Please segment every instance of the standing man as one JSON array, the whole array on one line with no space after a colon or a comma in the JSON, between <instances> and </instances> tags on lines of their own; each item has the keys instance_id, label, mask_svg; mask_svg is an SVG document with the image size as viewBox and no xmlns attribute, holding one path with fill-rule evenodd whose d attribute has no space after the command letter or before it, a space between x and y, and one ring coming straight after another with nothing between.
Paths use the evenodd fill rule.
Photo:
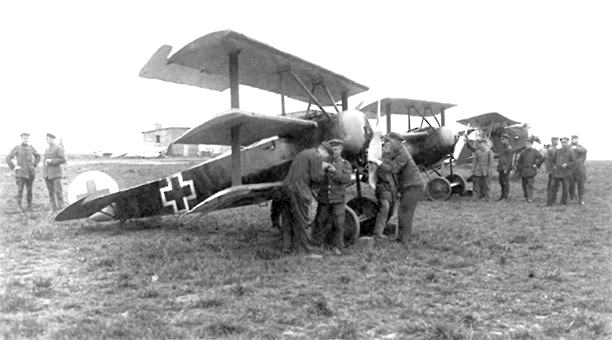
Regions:
<instances>
[{"instance_id":1,"label":"standing man","mask_svg":"<svg viewBox=\"0 0 612 340\"><path fill-rule=\"evenodd\" d=\"M55 143L55 136L50 133L46 133L46 140L49 146L45 151L43 163L43 176L49 193L49 197L51 208L53 211L63 208L63 199L61 182L62 172L61 164L67 163L66 162L63 149Z\"/></svg>"},{"instance_id":2,"label":"standing man","mask_svg":"<svg viewBox=\"0 0 612 340\"><path fill-rule=\"evenodd\" d=\"M568 205L569 185L569 179L571 175L571 171L576 159L575 154L568 144L570 138L564 137L560 138L562 147L556 151L553 161L553 176L548 197L547 206L551 206L555 203L557 192L559 188L559 183L562 183L562 191L561 204Z\"/></svg>"},{"instance_id":3,"label":"standing man","mask_svg":"<svg viewBox=\"0 0 612 340\"><path fill-rule=\"evenodd\" d=\"M509 199L509 186L510 174L514 167L513 163L514 154L520 149L513 149L510 145L509 141L509 137L506 133L502 133L500 141L501 141L501 146L500 150L498 154L498 159L497 168L499 176L499 181L501 192L500 198L497 200Z\"/></svg>"},{"instance_id":4,"label":"standing man","mask_svg":"<svg viewBox=\"0 0 612 340\"><path fill-rule=\"evenodd\" d=\"M415 210L418 202L423 192L424 185L420 176L420 172L406 146L402 143L403 139L401 135L391 131L387 136L387 140L390 150L390 158L383 161L369 156L368 161L378 164L379 169L393 173L397 178L397 187L400 198L398 214L398 241L405 244L412 238L412 224Z\"/></svg>"},{"instance_id":5,"label":"standing man","mask_svg":"<svg viewBox=\"0 0 612 340\"><path fill-rule=\"evenodd\" d=\"M573 135L571 139L571 148L574 152L576 159L576 161L572 170L572 175L570 179L569 194L570 200L574 200L576 198L575 196L576 186L578 190L578 203L584 206L584 197L585 183L587 178L586 171L585 163L587 155L587 149L578 143L578 135Z\"/></svg>"},{"instance_id":6,"label":"standing man","mask_svg":"<svg viewBox=\"0 0 612 340\"><path fill-rule=\"evenodd\" d=\"M312 232L313 240L317 243L326 241L331 232L331 236L333 240L332 252L336 255L341 255L341 251L344 247L343 241L344 235L345 213L345 195L346 187L351 181L352 168L350 163L341 157L343 149L343 141L339 139L333 139L327 142L332 146L333 151L329 161L332 167L328 167L325 173L324 178L319 190L317 212L314 225ZM328 226L334 226L329 229Z\"/></svg>"},{"instance_id":7,"label":"standing man","mask_svg":"<svg viewBox=\"0 0 612 340\"><path fill-rule=\"evenodd\" d=\"M545 165L548 175L547 192L548 190L549 192L552 181L553 165L555 155L557 150L558 142L559 138L557 137L551 137L551 144L547 147L546 152L546 158Z\"/></svg>"},{"instance_id":8,"label":"standing man","mask_svg":"<svg viewBox=\"0 0 612 340\"><path fill-rule=\"evenodd\" d=\"M532 148L533 138L529 138L525 143L525 148L519 156L517 163L517 170L521 176L523 192L525 200L529 203L533 202L534 179L537 173L537 170L545 160L544 156L539 152Z\"/></svg>"},{"instance_id":9,"label":"standing man","mask_svg":"<svg viewBox=\"0 0 612 340\"><path fill-rule=\"evenodd\" d=\"M20 210L23 211L22 201L23 189L26 188L27 192L27 210L32 210L32 187L35 176L35 168L38 164L40 160L40 155L28 142L30 134L25 132L21 134L22 143L14 147L6 158L6 162L11 170L15 170L15 177L18 190L16 197L17 203ZM13 159L16 159L16 166L13 162Z\"/></svg>"},{"instance_id":10,"label":"standing man","mask_svg":"<svg viewBox=\"0 0 612 340\"><path fill-rule=\"evenodd\" d=\"M311 243L311 236L309 222L309 211L313 195L313 187L322 180L325 170L330 171L335 170L333 166L326 161L333 152L331 145L327 142L324 142L316 148L310 148L302 151L296 155L283 182L282 193L282 218L283 252L288 253L292 248L299 253L304 253L308 256L314 258L321 258L320 255L312 254Z\"/></svg>"},{"instance_id":11,"label":"standing man","mask_svg":"<svg viewBox=\"0 0 612 340\"><path fill-rule=\"evenodd\" d=\"M473 170L473 176L472 176L474 192L474 201L483 198L488 202L490 199L490 176L493 171L494 165L494 157L492 152L489 148L486 139L479 139L479 149L474 152L472 168Z\"/></svg>"},{"instance_id":12,"label":"standing man","mask_svg":"<svg viewBox=\"0 0 612 340\"><path fill-rule=\"evenodd\" d=\"M375 196L378 202L378 210L375 223L374 236L382 239L388 237L383 234L387 221L392 213L390 209L394 205L397 200L397 185L395 177L391 171L380 168L376 168L376 173L377 179L375 191ZM391 155L390 144L387 139L383 145L382 156L382 162L385 163L385 162L389 163Z\"/></svg>"}]
</instances>

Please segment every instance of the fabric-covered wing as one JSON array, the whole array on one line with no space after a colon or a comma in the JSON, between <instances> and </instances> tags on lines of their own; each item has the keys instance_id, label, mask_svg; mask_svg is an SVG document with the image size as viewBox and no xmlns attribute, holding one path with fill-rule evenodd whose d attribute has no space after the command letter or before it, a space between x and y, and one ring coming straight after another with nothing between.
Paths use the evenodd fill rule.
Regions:
<instances>
[{"instance_id":1,"label":"fabric-covered wing","mask_svg":"<svg viewBox=\"0 0 612 340\"><path fill-rule=\"evenodd\" d=\"M277 197L283 182L273 182L269 183L251 184L234 186L216 193L199 204L187 213L201 213L205 214L217 210L248 205L255 204L267 201Z\"/></svg>"},{"instance_id":2,"label":"fabric-covered wing","mask_svg":"<svg viewBox=\"0 0 612 340\"><path fill-rule=\"evenodd\" d=\"M76 219L87 218L101 211L106 207L110 205L118 198L130 189L127 189L92 199L89 197L85 197L75 202L62 210L55 218L56 221L64 221Z\"/></svg>"},{"instance_id":3,"label":"fabric-covered wing","mask_svg":"<svg viewBox=\"0 0 612 340\"><path fill-rule=\"evenodd\" d=\"M511 126L519 123L504 116L496 112L491 112L464 119L458 120L457 122L465 126L469 126L475 128L486 128L492 125Z\"/></svg>"},{"instance_id":4,"label":"fabric-covered wing","mask_svg":"<svg viewBox=\"0 0 612 340\"><path fill-rule=\"evenodd\" d=\"M208 121L188 131L172 143L182 144L202 144L231 145L231 128L240 124L240 139L241 145L245 146L250 145L262 139L275 136L294 136L298 134L303 134L305 129L311 129L317 126L316 122L301 119L279 116L275 116L259 114L248 112L237 109L232 109L214 117Z\"/></svg>"},{"instance_id":5,"label":"fabric-covered wing","mask_svg":"<svg viewBox=\"0 0 612 340\"><path fill-rule=\"evenodd\" d=\"M427 117L436 115L449 108L456 106L455 104L451 104L403 98L386 98L373 102L360 109L370 119L376 119L378 110L379 102L380 100L380 117L385 115L390 104L390 110L391 114L395 114Z\"/></svg>"},{"instance_id":6,"label":"fabric-covered wing","mask_svg":"<svg viewBox=\"0 0 612 340\"><path fill-rule=\"evenodd\" d=\"M340 75L231 30L226 30L208 34L190 43L168 58L172 47L165 45L158 50L140 72L140 77L155 79L221 91L229 88L228 58L231 53L239 52L239 78L241 84L285 95L298 100L307 102L309 98L299 84L288 76L285 71L292 71L305 83L309 85L319 82L325 84L336 101L340 99L343 92L350 96L366 91L367 87ZM332 100L327 96L319 96L322 105L333 105Z\"/></svg>"}]
</instances>

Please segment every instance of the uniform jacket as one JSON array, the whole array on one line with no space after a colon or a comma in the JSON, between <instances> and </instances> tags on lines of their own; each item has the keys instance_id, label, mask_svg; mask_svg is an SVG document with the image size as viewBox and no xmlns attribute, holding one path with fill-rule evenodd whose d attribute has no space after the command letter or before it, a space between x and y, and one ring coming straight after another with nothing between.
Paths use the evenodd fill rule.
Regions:
<instances>
[{"instance_id":1,"label":"uniform jacket","mask_svg":"<svg viewBox=\"0 0 612 340\"><path fill-rule=\"evenodd\" d=\"M324 203L330 203L332 204L345 202L345 195L346 187L351 181L352 168L350 163L341 157L332 158L328 161L337 169L333 172L326 171L324 178L321 184L318 196L318 201Z\"/></svg>"},{"instance_id":2,"label":"uniform jacket","mask_svg":"<svg viewBox=\"0 0 612 340\"><path fill-rule=\"evenodd\" d=\"M494 160L493 151L486 149L488 150L483 151L479 149L474 152L473 160L472 165L473 175L478 176L490 176L493 171L494 167Z\"/></svg>"},{"instance_id":3,"label":"uniform jacket","mask_svg":"<svg viewBox=\"0 0 612 340\"><path fill-rule=\"evenodd\" d=\"M43 178L62 178L62 171L61 164L67 163L66 162L63 149L59 146L55 144L51 144L46 150L43 159Z\"/></svg>"},{"instance_id":4,"label":"uniform jacket","mask_svg":"<svg viewBox=\"0 0 612 340\"><path fill-rule=\"evenodd\" d=\"M35 168L40 161L40 154L30 145L19 144L13 148L9 154L6 158L6 162L11 170L15 169L15 177L24 178L31 178L35 176ZM13 162L14 157L16 160L16 166Z\"/></svg>"},{"instance_id":5,"label":"uniform jacket","mask_svg":"<svg viewBox=\"0 0 612 340\"><path fill-rule=\"evenodd\" d=\"M556 150L555 156L553 162L553 171L552 175L556 178L567 178L571 176L572 167L573 167L576 160L575 154L572 149L568 146ZM564 169L562 166L563 164L568 164Z\"/></svg>"},{"instance_id":6,"label":"uniform jacket","mask_svg":"<svg viewBox=\"0 0 612 340\"><path fill-rule=\"evenodd\" d=\"M537 174L537 170L545 160L545 157L541 153L536 150L532 148L528 148L521 152L517 161L517 170L521 177L532 177Z\"/></svg>"},{"instance_id":7,"label":"uniform jacket","mask_svg":"<svg viewBox=\"0 0 612 340\"><path fill-rule=\"evenodd\" d=\"M289 189L297 193L301 198L309 200L313 198L313 193L312 189L316 184L322 180L324 174L322 168L322 158L317 152L316 148L311 148L302 151L296 155L282 184Z\"/></svg>"},{"instance_id":8,"label":"uniform jacket","mask_svg":"<svg viewBox=\"0 0 612 340\"><path fill-rule=\"evenodd\" d=\"M397 179L397 186L398 192L412 186L423 186L423 182L420 176L420 172L408 150L405 145L400 144L398 148L392 151L389 158L383 158L382 162L378 167L384 171L387 171L395 175Z\"/></svg>"},{"instance_id":9,"label":"uniform jacket","mask_svg":"<svg viewBox=\"0 0 612 340\"><path fill-rule=\"evenodd\" d=\"M513 166L513 162L514 154L519 150L513 148L509 145L505 146L503 144L498 155L497 171L504 171L508 172L512 170Z\"/></svg>"},{"instance_id":10,"label":"uniform jacket","mask_svg":"<svg viewBox=\"0 0 612 340\"><path fill-rule=\"evenodd\" d=\"M573 144L570 146L574 153L576 158L576 161L574 167L574 173L582 175L586 175L585 160L586 162L587 153L587 149L582 146L579 144Z\"/></svg>"}]
</instances>

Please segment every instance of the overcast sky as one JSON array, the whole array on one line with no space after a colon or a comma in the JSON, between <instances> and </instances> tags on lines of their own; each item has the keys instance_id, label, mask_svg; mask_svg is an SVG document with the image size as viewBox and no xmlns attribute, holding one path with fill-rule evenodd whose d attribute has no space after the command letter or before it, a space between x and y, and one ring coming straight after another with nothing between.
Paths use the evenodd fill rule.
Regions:
<instances>
[{"instance_id":1,"label":"overcast sky","mask_svg":"<svg viewBox=\"0 0 612 340\"><path fill-rule=\"evenodd\" d=\"M367 86L376 94L452 103L459 105L447 111L447 122L495 110L532 126L532 133L546 139L553 135L579 135L591 159L612 159L606 135L610 134L611 111L607 103L611 96L612 61L610 5L603 1L281 1L3 1L0 7L1 62L0 145L4 154L19 142L19 132L30 131L32 144L44 152L44 133L50 131L62 138L68 153L81 153L101 150L134 149L142 140L141 131L151 130L156 122L166 126L195 126L229 107L229 94L137 77L141 68L162 44L172 45L175 51L202 35L224 29L231 29L343 75ZM279 98L241 89L241 107L258 113L280 113ZM349 98L349 106L358 105L360 98ZM405 118L394 129L406 130Z\"/></svg>"}]
</instances>

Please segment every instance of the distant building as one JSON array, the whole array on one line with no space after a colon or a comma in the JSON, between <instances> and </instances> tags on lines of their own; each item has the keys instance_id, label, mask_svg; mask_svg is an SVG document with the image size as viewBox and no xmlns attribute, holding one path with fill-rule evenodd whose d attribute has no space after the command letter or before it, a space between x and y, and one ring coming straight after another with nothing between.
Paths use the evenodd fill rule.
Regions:
<instances>
[{"instance_id":1,"label":"distant building","mask_svg":"<svg viewBox=\"0 0 612 340\"><path fill-rule=\"evenodd\" d=\"M170 127L162 128L160 124L156 124L156 128L152 130L142 132L144 141L147 147L151 148L154 147L159 147L168 148L169 144L190 129L187 127ZM183 144L173 144L167 151L166 155L181 156L199 156L199 145Z\"/></svg>"}]
</instances>

